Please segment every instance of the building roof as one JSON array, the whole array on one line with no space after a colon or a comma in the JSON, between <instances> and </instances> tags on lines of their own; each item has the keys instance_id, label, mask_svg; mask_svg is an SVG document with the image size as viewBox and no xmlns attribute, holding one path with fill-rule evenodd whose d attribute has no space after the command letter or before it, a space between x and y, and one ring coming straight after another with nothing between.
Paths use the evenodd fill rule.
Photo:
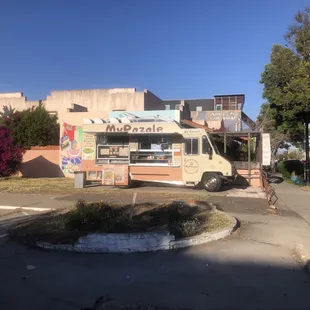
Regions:
<instances>
[{"instance_id":1,"label":"building roof","mask_svg":"<svg viewBox=\"0 0 310 310\"><path fill-rule=\"evenodd\" d=\"M214 95L215 99L217 97L232 97L236 96L241 97L245 97L245 94L224 94L226 95L223 94L221 95Z\"/></svg>"},{"instance_id":2,"label":"building roof","mask_svg":"<svg viewBox=\"0 0 310 310\"><path fill-rule=\"evenodd\" d=\"M181 119L181 124L184 125L194 128L200 128L204 129L208 132L212 132L214 130L212 129L207 126L199 124L189 120L183 119L182 121Z\"/></svg>"}]
</instances>

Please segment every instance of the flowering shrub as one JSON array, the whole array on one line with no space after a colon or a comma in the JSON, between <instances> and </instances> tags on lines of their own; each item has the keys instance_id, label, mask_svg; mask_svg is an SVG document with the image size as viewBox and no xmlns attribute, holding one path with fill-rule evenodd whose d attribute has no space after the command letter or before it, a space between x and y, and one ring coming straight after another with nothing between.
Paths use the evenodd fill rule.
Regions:
<instances>
[{"instance_id":1,"label":"flowering shrub","mask_svg":"<svg viewBox=\"0 0 310 310\"><path fill-rule=\"evenodd\" d=\"M22 148L15 145L9 129L4 127L0 127L0 177L4 177L9 176L17 172L18 167L22 160L24 150Z\"/></svg>"}]
</instances>

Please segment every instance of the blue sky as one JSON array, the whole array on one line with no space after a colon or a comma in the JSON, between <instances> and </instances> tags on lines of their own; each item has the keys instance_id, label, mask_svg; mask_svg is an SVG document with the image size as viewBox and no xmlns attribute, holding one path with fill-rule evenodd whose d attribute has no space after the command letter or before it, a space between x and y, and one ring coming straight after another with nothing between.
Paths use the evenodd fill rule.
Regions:
<instances>
[{"instance_id":1,"label":"blue sky","mask_svg":"<svg viewBox=\"0 0 310 310\"><path fill-rule=\"evenodd\" d=\"M43 99L54 89L77 89L123 87L135 87L139 90L148 89L163 99L210 98L217 94L246 93L245 112L255 119L262 101L262 87L259 83L260 75L268 61L272 45L276 43L283 43L283 36L297 11L310 5L310 1L296 0L155 0L0 0L0 92L21 91L30 99Z\"/></svg>"}]
</instances>

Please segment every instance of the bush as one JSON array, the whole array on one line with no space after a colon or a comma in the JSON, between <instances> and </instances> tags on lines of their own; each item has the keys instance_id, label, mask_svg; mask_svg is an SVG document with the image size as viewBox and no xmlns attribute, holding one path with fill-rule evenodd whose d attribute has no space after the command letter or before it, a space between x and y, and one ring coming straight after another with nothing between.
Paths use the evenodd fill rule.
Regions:
<instances>
[{"instance_id":1,"label":"bush","mask_svg":"<svg viewBox=\"0 0 310 310\"><path fill-rule=\"evenodd\" d=\"M206 212L202 214L200 209L197 207L192 207L185 205L180 205L178 206L172 205L169 211L168 227L168 231L172 234L177 238L181 238L188 237L200 234L205 230L205 224L207 221L207 217Z\"/></svg>"},{"instance_id":2,"label":"bush","mask_svg":"<svg viewBox=\"0 0 310 310\"><path fill-rule=\"evenodd\" d=\"M28 149L33 146L59 145L59 125L57 121L57 116L48 114L49 113L41 103L39 106L30 108L20 112L15 112L14 109L10 111L5 113L1 113L1 117L0 122L7 128L11 130L12 136L15 144L23 147ZM4 110L8 110L8 108L4 108Z\"/></svg>"},{"instance_id":3,"label":"bush","mask_svg":"<svg viewBox=\"0 0 310 310\"><path fill-rule=\"evenodd\" d=\"M11 132L8 128L0 127L0 177L6 177L16 173L19 166L22 160L24 150L14 144L13 139L11 136Z\"/></svg>"},{"instance_id":4,"label":"bush","mask_svg":"<svg viewBox=\"0 0 310 310\"><path fill-rule=\"evenodd\" d=\"M168 224L168 228L169 232L175 236L177 238L181 238L188 237L200 234L204 231L204 228L202 224L198 219L193 219L191 220L187 219L189 220L184 220L177 222L169 222Z\"/></svg>"},{"instance_id":5,"label":"bush","mask_svg":"<svg viewBox=\"0 0 310 310\"><path fill-rule=\"evenodd\" d=\"M201 208L173 204L136 214L131 219L131 207L117 207L111 206L102 202L98 203L87 203L83 201L78 201L74 209L68 212L65 227L69 230L76 230L84 232L108 232L113 233L150 231L158 229L168 228L169 232L178 238L187 237L199 234L205 230L208 217L208 212L202 212Z\"/></svg>"},{"instance_id":6,"label":"bush","mask_svg":"<svg viewBox=\"0 0 310 310\"><path fill-rule=\"evenodd\" d=\"M277 169L280 173L282 173L283 178L291 179L291 174L294 172L296 176L303 176L304 170L304 166L301 161L297 160L288 160L284 161L278 162Z\"/></svg>"},{"instance_id":7,"label":"bush","mask_svg":"<svg viewBox=\"0 0 310 310\"><path fill-rule=\"evenodd\" d=\"M114 208L109 205L102 202L96 203L87 203L83 201L78 201L74 209L68 213L66 224L66 228L70 230L77 230L91 232L101 231L106 232L120 232L126 230L128 226L129 222L129 212L123 208Z\"/></svg>"},{"instance_id":8,"label":"bush","mask_svg":"<svg viewBox=\"0 0 310 310\"><path fill-rule=\"evenodd\" d=\"M37 241L49 242L53 244L75 244L79 237L95 232L114 233L139 233L162 230L168 228L170 233L174 235L178 238L188 237L200 234L206 231L214 231L226 227L230 222L228 218L217 212L212 212L207 208L190 207L186 205L178 204L173 204L155 205L148 203L136 205L134 214L132 218L130 217L132 208L130 205L120 207L109 205L103 202L95 203L88 203L79 200L73 210L59 210L30 218L26 221L19 224L9 230L10 235L15 239L28 244L35 245Z\"/></svg>"}]
</instances>

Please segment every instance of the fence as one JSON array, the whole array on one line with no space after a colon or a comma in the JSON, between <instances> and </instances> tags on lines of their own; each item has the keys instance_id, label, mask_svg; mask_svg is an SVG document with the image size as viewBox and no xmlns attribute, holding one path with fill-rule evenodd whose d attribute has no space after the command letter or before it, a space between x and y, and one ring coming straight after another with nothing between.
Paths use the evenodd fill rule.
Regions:
<instances>
[{"instance_id":1,"label":"fence","mask_svg":"<svg viewBox=\"0 0 310 310\"><path fill-rule=\"evenodd\" d=\"M262 185L264 190L266 194L267 202L268 200L269 205L275 205L278 199L278 198L276 194L275 189L269 184L268 180L268 176L266 172L264 172L261 168Z\"/></svg>"}]
</instances>

